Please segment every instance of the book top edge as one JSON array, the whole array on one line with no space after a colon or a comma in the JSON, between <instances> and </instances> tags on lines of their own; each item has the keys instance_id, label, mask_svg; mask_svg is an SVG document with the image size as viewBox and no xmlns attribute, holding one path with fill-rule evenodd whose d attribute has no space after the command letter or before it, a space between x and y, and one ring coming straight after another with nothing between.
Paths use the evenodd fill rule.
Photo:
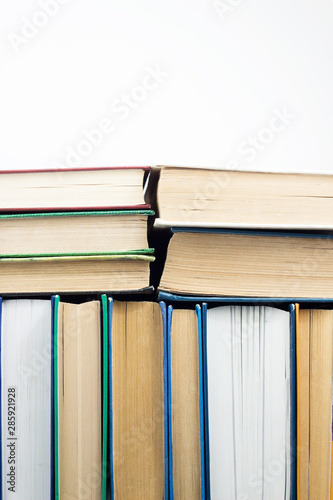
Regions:
<instances>
[{"instance_id":1,"label":"book top edge","mask_svg":"<svg viewBox=\"0 0 333 500\"><path fill-rule=\"evenodd\" d=\"M291 175L315 175L313 176L322 175L333 176L333 172L331 171L311 169L312 170L302 170L298 169L288 170L279 169L275 170L262 170L254 168L249 169L244 166L240 167L236 167L228 166L224 167L220 166L207 166L165 165L155 165L151 167L151 170L156 171L160 171L164 169L171 169L176 170L176 169L193 171L197 170L202 171L212 171L238 173L270 174L282 174L286 176Z\"/></svg>"},{"instance_id":2,"label":"book top edge","mask_svg":"<svg viewBox=\"0 0 333 500\"><path fill-rule=\"evenodd\" d=\"M0 169L0 174L15 174L34 173L38 173L61 172L79 172L83 171L85 172L90 171L113 170L139 170L148 171L152 168L149 166L112 166L108 167L92 167L70 168L60 168L62 167L57 168L37 169L27 169L21 170L17 169L13 170Z\"/></svg>"}]
</instances>

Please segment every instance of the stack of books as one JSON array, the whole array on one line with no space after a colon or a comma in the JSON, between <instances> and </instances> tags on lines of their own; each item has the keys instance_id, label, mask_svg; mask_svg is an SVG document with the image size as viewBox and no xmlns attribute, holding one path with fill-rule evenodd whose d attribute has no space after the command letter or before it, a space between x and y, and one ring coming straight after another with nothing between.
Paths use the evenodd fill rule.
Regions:
<instances>
[{"instance_id":1,"label":"stack of books","mask_svg":"<svg viewBox=\"0 0 333 500\"><path fill-rule=\"evenodd\" d=\"M154 214L144 200L143 188L149 167L137 168L108 168L48 171L0 172L0 275L1 309L1 498L18 498L27 500L66 499L106 499L108 487L109 355L107 296L101 293L133 293L150 291L149 265L154 259L154 250L148 246L148 217Z\"/></svg>"},{"instance_id":2,"label":"stack of books","mask_svg":"<svg viewBox=\"0 0 333 500\"><path fill-rule=\"evenodd\" d=\"M155 167L151 168L109 168L68 171L8 172L0 173L0 290L1 454L1 493L3 499L48 500L140 500L238 500L325 499L333 495L332 398L333 356L333 175L246 172L196 168ZM158 287L155 296L150 283Z\"/></svg>"},{"instance_id":3,"label":"stack of books","mask_svg":"<svg viewBox=\"0 0 333 500\"><path fill-rule=\"evenodd\" d=\"M109 168L48 171L0 172L0 232L1 236L0 259L0 289L2 294L23 293L68 293L140 290L149 287L149 263L154 260L153 249L149 249L147 238L147 219L152 212L144 200L143 189L144 178L149 168Z\"/></svg>"},{"instance_id":4,"label":"stack of books","mask_svg":"<svg viewBox=\"0 0 333 500\"><path fill-rule=\"evenodd\" d=\"M240 498L263 499L329 498L333 493L333 473L331 424L332 420L333 251L333 175L229 171L225 170L160 166L152 169L147 193L156 213L154 229L156 235L164 234L169 245L160 252L166 256L158 285L159 298L177 307L193 308L193 303L202 309L202 359L202 376L196 377L198 389L202 388L203 396L189 420L194 423L203 412L204 437L201 442L201 461L199 469L192 465L198 463L199 453L185 454L183 445L181 457L184 467L191 462L192 480L196 469L196 487L202 498L233 500ZM170 457L179 445L179 412L186 398L177 399L178 376L173 364L175 353L169 357L171 407L170 412ZM177 492L177 498L186 498L188 488L184 482L170 482L170 492ZM179 364L185 366L192 352L189 345L178 349ZM170 477L178 478L181 468L178 460L170 464ZM189 439L189 423L184 421L181 434ZM188 373L182 372L182 385Z\"/></svg>"}]
</instances>

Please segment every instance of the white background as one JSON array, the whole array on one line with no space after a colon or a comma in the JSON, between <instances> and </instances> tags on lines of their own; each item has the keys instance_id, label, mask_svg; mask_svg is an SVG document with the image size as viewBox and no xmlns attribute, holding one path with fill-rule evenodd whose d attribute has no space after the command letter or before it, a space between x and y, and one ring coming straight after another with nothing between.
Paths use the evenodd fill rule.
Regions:
<instances>
[{"instance_id":1,"label":"white background","mask_svg":"<svg viewBox=\"0 0 333 500\"><path fill-rule=\"evenodd\" d=\"M14 0L1 0L0 7L0 169L53 168L59 166L147 165L158 164L214 166L270 170L333 171L333 0ZM102 122L105 131L95 133Z\"/></svg>"}]
</instances>

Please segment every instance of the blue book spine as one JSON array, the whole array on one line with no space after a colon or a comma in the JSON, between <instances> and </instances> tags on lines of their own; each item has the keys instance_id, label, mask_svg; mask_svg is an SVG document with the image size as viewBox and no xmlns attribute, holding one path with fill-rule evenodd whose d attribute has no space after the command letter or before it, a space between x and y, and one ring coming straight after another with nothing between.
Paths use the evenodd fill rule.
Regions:
<instances>
[{"instance_id":1,"label":"blue book spine","mask_svg":"<svg viewBox=\"0 0 333 500\"><path fill-rule=\"evenodd\" d=\"M52 296L51 299L51 399L50 403L51 407L51 446L50 444L51 451L51 455L50 460L51 466L50 489L51 487L50 496L51 500L54 500L55 496L55 431L55 421L54 414L55 410L54 399L54 353L54 327L55 305L55 296Z\"/></svg>"},{"instance_id":2,"label":"blue book spine","mask_svg":"<svg viewBox=\"0 0 333 500\"><path fill-rule=\"evenodd\" d=\"M52 458L53 479L51 482L51 487L53 492L51 498L58 500L60 495L59 488L59 454L58 456L59 448L59 417L58 412L59 408L58 401L58 330L57 332L58 324L58 318L60 297L57 295L51 297L51 301L52 313L51 317L52 327L52 371L51 376L52 384L51 395L52 401L51 403L53 422L51 433L51 448L53 445L53 450L51 450Z\"/></svg>"},{"instance_id":3,"label":"blue book spine","mask_svg":"<svg viewBox=\"0 0 333 500\"><path fill-rule=\"evenodd\" d=\"M167 345L168 367L168 374L167 379L168 385L167 389L168 393L168 404L167 402L168 410L168 437L169 459L169 499L173 500L173 462L172 439L172 409L171 386L171 332L173 307L168 305L167 323Z\"/></svg>"},{"instance_id":4,"label":"blue book spine","mask_svg":"<svg viewBox=\"0 0 333 500\"><path fill-rule=\"evenodd\" d=\"M291 499L296 500L297 494L297 464L296 460L297 456L297 403L296 380L296 308L294 304L289 305L290 317L290 378L291 416L290 430L291 436L290 464L291 470Z\"/></svg>"},{"instance_id":5,"label":"blue book spine","mask_svg":"<svg viewBox=\"0 0 333 500\"><path fill-rule=\"evenodd\" d=\"M166 305L163 301L159 303L161 309L163 325L163 376L164 398L164 461L165 467L164 482L165 500L169 500L169 456L170 448L169 450L168 431L169 423L168 400L168 333L168 327L167 310Z\"/></svg>"},{"instance_id":6,"label":"blue book spine","mask_svg":"<svg viewBox=\"0 0 333 500\"><path fill-rule=\"evenodd\" d=\"M202 307L202 353L203 375L203 409L204 431L204 440L205 444L204 448L205 476L205 492L207 500L210 499L210 467L209 444L209 431L208 408L208 381L207 358L207 304L203 302Z\"/></svg>"}]
</instances>

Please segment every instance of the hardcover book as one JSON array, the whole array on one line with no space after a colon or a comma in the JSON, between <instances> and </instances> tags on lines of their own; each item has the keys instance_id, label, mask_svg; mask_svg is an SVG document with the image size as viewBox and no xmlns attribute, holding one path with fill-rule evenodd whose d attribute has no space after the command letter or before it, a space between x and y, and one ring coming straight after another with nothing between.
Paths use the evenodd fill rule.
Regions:
<instances>
[{"instance_id":1,"label":"hardcover book","mask_svg":"<svg viewBox=\"0 0 333 500\"><path fill-rule=\"evenodd\" d=\"M165 264L159 286L160 291L181 294L245 297L281 298L324 299L333 298L333 236L311 234L237 231L181 228L173 228L173 234L168 246Z\"/></svg>"},{"instance_id":2,"label":"hardcover book","mask_svg":"<svg viewBox=\"0 0 333 500\"><path fill-rule=\"evenodd\" d=\"M54 315L54 339L55 369L54 376L55 384L54 397L55 419L55 500L64 500L71 498L81 500L88 498L92 500L106 500L107 460L107 394L108 352L106 296L102 296L102 301L93 301L77 304L62 302L56 295Z\"/></svg>"},{"instance_id":3,"label":"hardcover book","mask_svg":"<svg viewBox=\"0 0 333 500\"><path fill-rule=\"evenodd\" d=\"M190 309L175 309L170 305L168 309L168 401L169 421L169 465L170 487L170 500L184 500L188 498L192 500L202 500L206 499L205 492L204 432L203 381L202 348L202 327L201 308L197 305L195 311Z\"/></svg>"},{"instance_id":4,"label":"hardcover book","mask_svg":"<svg viewBox=\"0 0 333 500\"><path fill-rule=\"evenodd\" d=\"M37 256L60 256L78 254L118 254L124 252L135 254L153 253L153 250L148 248L147 233L147 224L148 216L153 215L153 211L125 210L119 211L60 212L0 215L0 257Z\"/></svg>"},{"instance_id":5,"label":"hardcover book","mask_svg":"<svg viewBox=\"0 0 333 500\"><path fill-rule=\"evenodd\" d=\"M98 293L102 291L114 292L133 291L137 292L149 287L149 264L154 260L154 256L126 253L117 254L84 255L84 254L68 256L38 257L0 258L0 289L3 294L32 293L67 293L93 292Z\"/></svg>"},{"instance_id":6,"label":"hardcover book","mask_svg":"<svg viewBox=\"0 0 333 500\"><path fill-rule=\"evenodd\" d=\"M297 451L297 487L298 499L306 498L313 500L320 498L332 498L333 493L332 482L332 411L333 337L333 311L324 309L300 309L297 305L296 322L297 364Z\"/></svg>"},{"instance_id":7,"label":"hardcover book","mask_svg":"<svg viewBox=\"0 0 333 500\"><path fill-rule=\"evenodd\" d=\"M262 306L224 306L208 308L203 304L204 359L206 480L207 498L229 500L240 498L263 499L296 499L295 488L295 428L293 423L296 417L294 393L295 338L293 312Z\"/></svg>"},{"instance_id":8,"label":"hardcover book","mask_svg":"<svg viewBox=\"0 0 333 500\"><path fill-rule=\"evenodd\" d=\"M333 175L313 173L260 172L250 171L162 166L152 168L146 198L153 206L158 215L154 227L173 227L177 226L200 227L258 228L326 229L333 229Z\"/></svg>"},{"instance_id":9,"label":"hardcover book","mask_svg":"<svg viewBox=\"0 0 333 500\"><path fill-rule=\"evenodd\" d=\"M165 304L159 304L151 302L122 302L109 299L109 337L110 437L111 500L126 500L132 498L168 500L168 478L167 399L167 352L166 329L167 324Z\"/></svg>"},{"instance_id":10,"label":"hardcover book","mask_svg":"<svg viewBox=\"0 0 333 500\"><path fill-rule=\"evenodd\" d=\"M101 210L122 208L139 209L150 208L144 201L143 188L145 174L149 171L149 167L102 167L87 169L83 168L75 169L8 171L4 170L0 171L0 211L8 212L19 211L44 212L57 210Z\"/></svg>"},{"instance_id":11,"label":"hardcover book","mask_svg":"<svg viewBox=\"0 0 333 500\"><path fill-rule=\"evenodd\" d=\"M1 487L0 498L4 500L17 499L32 500L54 500L53 455L53 349L53 334L51 326L51 300L22 299L4 300L0 299L1 363Z\"/></svg>"}]
</instances>

